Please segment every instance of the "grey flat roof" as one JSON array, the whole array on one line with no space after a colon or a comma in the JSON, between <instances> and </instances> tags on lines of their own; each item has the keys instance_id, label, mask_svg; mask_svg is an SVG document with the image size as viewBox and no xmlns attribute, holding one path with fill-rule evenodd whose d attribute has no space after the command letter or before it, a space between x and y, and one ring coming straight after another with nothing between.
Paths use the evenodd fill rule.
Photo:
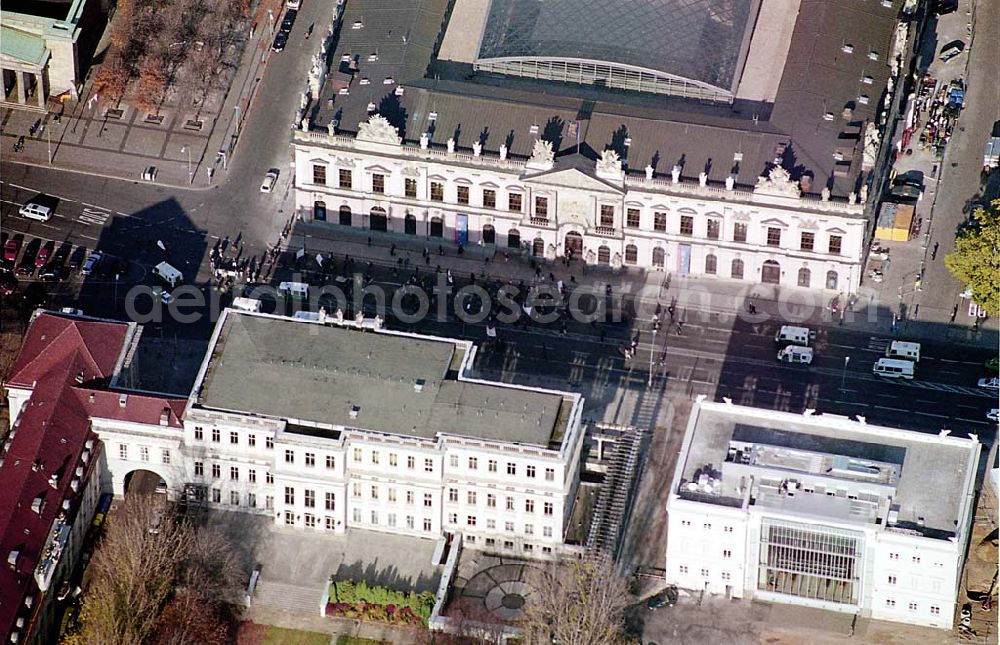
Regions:
<instances>
[{"instance_id":1,"label":"grey flat roof","mask_svg":"<svg viewBox=\"0 0 1000 645\"><path fill-rule=\"evenodd\" d=\"M757 0L648 0L640 2L593 0L492 0L479 51L479 59L525 58L530 59L585 60L646 69L710 85L725 91L733 91L738 80L756 17Z\"/></svg>"},{"instance_id":2,"label":"grey flat roof","mask_svg":"<svg viewBox=\"0 0 1000 645\"><path fill-rule=\"evenodd\" d=\"M695 471L710 463L718 470L726 460L729 444L735 433L749 426L768 444L793 446L800 449L902 464L893 504L899 504L899 520L901 524L915 523L918 517L923 517L927 528L954 533L963 507L972 442L958 445L938 442L926 435L872 426L844 427L842 420L825 424L822 415L812 417L731 406L720 408L698 406L692 414L697 414L692 441L686 455L681 455L683 466L681 477L689 481L694 479ZM723 482L723 487L731 490L737 483ZM781 432L769 435L767 429ZM699 501L709 501L705 495Z\"/></svg>"},{"instance_id":3,"label":"grey flat roof","mask_svg":"<svg viewBox=\"0 0 1000 645\"><path fill-rule=\"evenodd\" d=\"M228 310L216 344L209 348L211 358L198 394L197 404L205 408L239 412L424 438L443 433L500 441L546 446L561 434L563 397L557 394L528 390L504 385L456 380L456 371L465 348L449 340L371 332ZM422 392L415 389L416 381L423 380ZM351 409L358 407L357 417L352 418Z\"/></svg>"},{"instance_id":4,"label":"grey flat roof","mask_svg":"<svg viewBox=\"0 0 1000 645\"><path fill-rule=\"evenodd\" d=\"M475 140L483 140L483 152L495 154L505 142L513 159L529 157L534 138L528 128L538 124L540 136L554 142L557 153L568 153L577 142L566 135L568 121L580 121L580 146L595 156L610 147L626 157L629 172L641 177L648 162L660 177L668 177L672 164L683 161L683 176L692 180L705 170L710 182L722 183L732 172L738 185L753 186L774 160L779 144L787 144L779 161L796 177L812 174L811 193L818 195L829 182L833 196L843 198L857 190L863 151L862 131L866 121L875 120L889 71L888 60L901 0L893 0L892 7L849 0L802 0L785 60L773 102L736 100L732 105L710 105L680 98L480 73L470 64L436 59L434 50L448 25L448 0L370 0L346 3L338 38L332 47L333 70L339 70L341 55L358 56L359 69L344 96L329 77L321 90L312 128L324 132L333 120L341 133L355 133L359 123L367 119L369 102L397 128L406 142L415 143L428 131L431 147L442 148L454 137L458 151L469 152ZM635 51L634 60L656 68L656 52ZM843 52L844 44L853 44L853 54ZM350 28L356 20L364 23L362 30ZM848 119L842 117L845 106L853 108ZM702 58L710 60L712 51L702 50ZM835 114L832 122L823 118L827 112ZM394 93L399 85L405 90L401 97ZM633 142L626 152L625 137ZM835 151L844 161L837 166ZM669 23L655 25L667 31ZM857 100L867 94L867 104ZM391 77L395 84L383 85Z\"/></svg>"}]
</instances>

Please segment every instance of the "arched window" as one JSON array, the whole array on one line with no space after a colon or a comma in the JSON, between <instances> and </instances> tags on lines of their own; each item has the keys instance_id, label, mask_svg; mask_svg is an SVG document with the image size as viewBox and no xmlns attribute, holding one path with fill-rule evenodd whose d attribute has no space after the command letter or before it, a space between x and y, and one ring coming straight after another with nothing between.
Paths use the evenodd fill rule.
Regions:
<instances>
[{"instance_id":1,"label":"arched window","mask_svg":"<svg viewBox=\"0 0 1000 645\"><path fill-rule=\"evenodd\" d=\"M417 221L415 216L411 213L407 213L404 218L404 233L410 235L416 235Z\"/></svg>"},{"instance_id":2,"label":"arched window","mask_svg":"<svg viewBox=\"0 0 1000 645\"><path fill-rule=\"evenodd\" d=\"M717 272L717 258L714 254L710 254L705 257L705 273L711 275L715 275Z\"/></svg>"},{"instance_id":3,"label":"arched window","mask_svg":"<svg viewBox=\"0 0 1000 645\"><path fill-rule=\"evenodd\" d=\"M430 223L429 236L437 238L443 238L443 220L439 217L431 217Z\"/></svg>"},{"instance_id":4,"label":"arched window","mask_svg":"<svg viewBox=\"0 0 1000 645\"><path fill-rule=\"evenodd\" d=\"M532 249L532 254L536 257L543 257L545 252L545 241L540 237L538 237L533 240Z\"/></svg>"},{"instance_id":5,"label":"arched window","mask_svg":"<svg viewBox=\"0 0 1000 645\"><path fill-rule=\"evenodd\" d=\"M740 259L737 258L732 261L731 266L731 277L734 279L743 279L744 275L744 262Z\"/></svg>"},{"instance_id":6,"label":"arched window","mask_svg":"<svg viewBox=\"0 0 1000 645\"><path fill-rule=\"evenodd\" d=\"M798 270L797 286L802 287L810 288L811 280L811 273L809 269L805 267L803 267Z\"/></svg>"},{"instance_id":7,"label":"arched window","mask_svg":"<svg viewBox=\"0 0 1000 645\"><path fill-rule=\"evenodd\" d=\"M832 270L827 272L826 277L826 289L836 290L838 287L838 273Z\"/></svg>"},{"instance_id":8,"label":"arched window","mask_svg":"<svg viewBox=\"0 0 1000 645\"><path fill-rule=\"evenodd\" d=\"M779 263L773 260L768 260L763 263L761 271L761 282L771 284L779 284L781 271Z\"/></svg>"},{"instance_id":9,"label":"arched window","mask_svg":"<svg viewBox=\"0 0 1000 645\"><path fill-rule=\"evenodd\" d=\"M665 262L665 250L661 247L654 247L652 251L652 266L659 268L664 268Z\"/></svg>"},{"instance_id":10,"label":"arched window","mask_svg":"<svg viewBox=\"0 0 1000 645\"><path fill-rule=\"evenodd\" d=\"M343 204L339 209L339 225L350 226L352 225L352 212L349 206Z\"/></svg>"},{"instance_id":11,"label":"arched window","mask_svg":"<svg viewBox=\"0 0 1000 645\"><path fill-rule=\"evenodd\" d=\"M496 236L495 230L493 226L489 224L485 224L482 228L482 240L484 244L495 244Z\"/></svg>"},{"instance_id":12,"label":"arched window","mask_svg":"<svg viewBox=\"0 0 1000 645\"><path fill-rule=\"evenodd\" d=\"M387 215L385 209L381 207L373 207L370 212L369 223L369 230L383 232L387 231Z\"/></svg>"},{"instance_id":13,"label":"arched window","mask_svg":"<svg viewBox=\"0 0 1000 645\"><path fill-rule=\"evenodd\" d=\"M625 263L633 265L637 264L637 260L638 252L637 246L633 244L628 244L625 249Z\"/></svg>"},{"instance_id":14,"label":"arched window","mask_svg":"<svg viewBox=\"0 0 1000 645\"><path fill-rule=\"evenodd\" d=\"M314 201L313 216L315 221L326 221L327 216L326 205L325 201L316 200L318 201Z\"/></svg>"},{"instance_id":15,"label":"arched window","mask_svg":"<svg viewBox=\"0 0 1000 645\"><path fill-rule=\"evenodd\" d=\"M598 263L602 265L606 265L610 264L611 252L609 246L603 245L598 248Z\"/></svg>"},{"instance_id":16,"label":"arched window","mask_svg":"<svg viewBox=\"0 0 1000 645\"><path fill-rule=\"evenodd\" d=\"M519 231L516 229L509 229L507 236L507 247L516 249L520 248L521 240Z\"/></svg>"}]
</instances>

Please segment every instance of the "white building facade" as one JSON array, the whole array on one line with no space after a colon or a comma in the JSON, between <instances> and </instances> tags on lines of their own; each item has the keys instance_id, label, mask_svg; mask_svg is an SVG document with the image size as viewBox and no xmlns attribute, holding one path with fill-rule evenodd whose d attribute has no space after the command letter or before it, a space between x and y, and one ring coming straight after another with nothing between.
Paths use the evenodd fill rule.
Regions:
<instances>
[{"instance_id":1,"label":"white building facade","mask_svg":"<svg viewBox=\"0 0 1000 645\"><path fill-rule=\"evenodd\" d=\"M864 194L845 201L807 196L780 166L761 178L755 188L709 185L703 173L697 182L681 180L681 168L673 168L670 177L656 177L650 166L643 175L627 174L615 152L606 150L596 162L577 155L555 158L550 144L537 139L531 159L509 159L503 147L497 157L475 146L472 154L403 143L393 126L376 114L360 125L357 136L295 131L293 141L297 211L303 219L472 244L495 245L498 252L529 254L551 260L568 255L594 265L633 266L693 276L852 293L858 289L865 237Z\"/></svg>"},{"instance_id":2,"label":"white building facade","mask_svg":"<svg viewBox=\"0 0 1000 645\"><path fill-rule=\"evenodd\" d=\"M276 524L301 530L342 534L352 527L434 539L446 534L461 534L466 546L530 557L544 557L558 550L563 543L578 483L579 461L583 443L581 396L476 380L484 392L506 397L508 408L521 392L560 402L557 437L544 445L477 437L476 425L490 423L484 414L468 414L468 433L412 436L370 428L274 415L261 409L243 411L217 409L198 398L215 366L212 361L230 319L249 315L279 329L327 328L322 324L227 310L220 321L184 414L183 429L128 427L95 420L95 428L107 446L109 466L119 492L124 474L140 467L157 472L167 483L171 498L186 494L214 508L270 516ZM411 343L449 344L462 357L455 374L459 382L474 382L465 376L476 352L472 343L389 332L338 329L339 333L355 334L357 343L377 342L383 336ZM354 425L362 426L367 408Z\"/></svg>"},{"instance_id":3,"label":"white building facade","mask_svg":"<svg viewBox=\"0 0 1000 645\"><path fill-rule=\"evenodd\" d=\"M948 629L952 628L973 513L973 489L980 448L979 441L875 427L840 417L832 420L702 401L693 410L667 505L666 581L684 588L733 597L797 604L874 618ZM945 476L927 473L927 469L955 467ZM825 447L840 446L841 454L824 451ZM719 434L716 429L726 423L735 426ZM867 455L852 453L852 447L869 451Z\"/></svg>"}]
</instances>

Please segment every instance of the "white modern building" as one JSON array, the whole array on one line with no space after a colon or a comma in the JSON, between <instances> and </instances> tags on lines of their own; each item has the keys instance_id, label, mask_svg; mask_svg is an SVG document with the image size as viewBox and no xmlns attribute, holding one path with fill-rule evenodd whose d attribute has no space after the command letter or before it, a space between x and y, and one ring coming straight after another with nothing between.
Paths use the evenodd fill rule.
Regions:
<instances>
[{"instance_id":1,"label":"white modern building","mask_svg":"<svg viewBox=\"0 0 1000 645\"><path fill-rule=\"evenodd\" d=\"M974 509L974 487L981 446L976 436L931 435L869 425L858 419L807 412L801 415L700 400L692 410L667 502L666 580L683 588L734 597L798 604L874 618L949 629L953 624Z\"/></svg>"},{"instance_id":2,"label":"white modern building","mask_svg":"<svg viewBox=\"0 0 1000 645\"><path fill-rule=\"evenodd\" d=\"M183 493L215 508L270 516L276 524L306 531L340 533L354 527L436 539L446 534L461 535L467 547L541 558L562 546L577 487L583 435L581 420L583 401L580 395L479 380L471 375L476 349L470 342L357 327L324 319L308 321L228 309L218 323L184 412L183 430L167 426L140 429L110 420L93 424L104 445L116 492L123 489L126 474L138 468L159 472L173 497Z\"/></svg>"},{"instance_id":3,"label":"white modern building","mask_svg":"<svg viewBox=\"0 0 1000 645\"><path fill-rule=\"evenodd\" d=\"M733 0L721 11L714 0L691 0L681 10L670 0L621 5L590 1L560 2L371 0L337 7L328 37L320 39L295 121L293 141L296 210L301 220L487 247L501 253L572 259L586 264L661 270L675 275L851 293L857 290L870 231L870 213L883 129L912 34L908 22L900 20L901 0L866 5L785 0Z\"/></svg>"}]
</instances>

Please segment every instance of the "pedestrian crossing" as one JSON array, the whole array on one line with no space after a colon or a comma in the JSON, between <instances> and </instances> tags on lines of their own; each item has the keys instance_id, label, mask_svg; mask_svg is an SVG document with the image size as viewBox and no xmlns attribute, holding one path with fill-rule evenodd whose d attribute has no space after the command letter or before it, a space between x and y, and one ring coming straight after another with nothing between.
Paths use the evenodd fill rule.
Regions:
<instances>
[{"instance_id":1,"label":"pedestrian crossing","mask_svg":"<svg viewBox=\"0 0 1000 645\"><path fill-rule=\"evenodd\" d=\"M82 213L78 216L77 221L81 223L94 225L103 226L111 215L111 211L107 209L96 207L84 207Z\"/></svg>"},{"instance_id":2,"label":"pedestrian crossing","mask_svg":"<svg viewBox=\"0 0 1000 645\"><path fill-rule=\"evenodd\" d=\"M868 345L868 349L875 352L884 353L888 348L890 343L890 339L875 337L869 337Z\"/></svg>"}]
</instances>

